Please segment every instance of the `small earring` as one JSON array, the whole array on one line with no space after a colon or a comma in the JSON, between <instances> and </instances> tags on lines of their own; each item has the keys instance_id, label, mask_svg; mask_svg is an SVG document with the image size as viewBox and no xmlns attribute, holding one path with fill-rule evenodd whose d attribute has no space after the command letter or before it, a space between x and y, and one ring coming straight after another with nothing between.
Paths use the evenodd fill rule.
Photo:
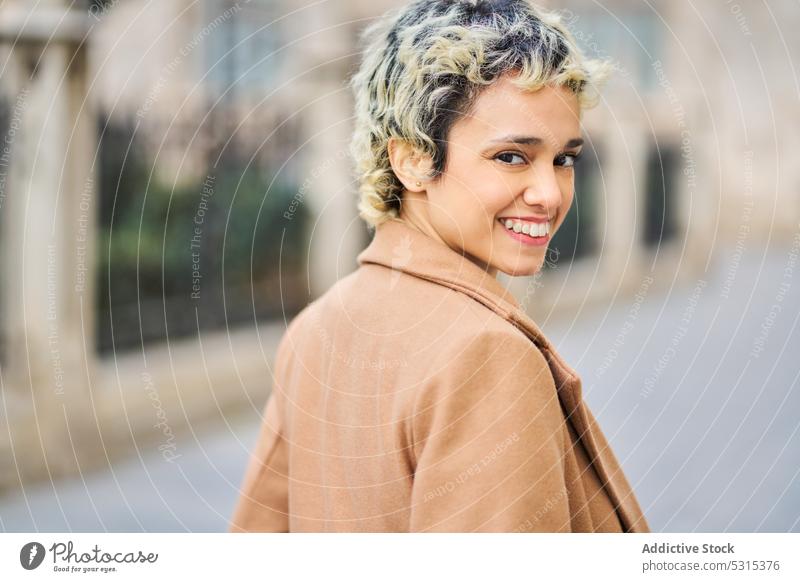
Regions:
<instances>
[{"instance_id":1,"label":"small earring","mask_svg":"<svg viewBox=\"0 0 800 582\"><path fill-rule=\"evenodd\" d=\"M415 185L417 186L415 187L421 187L421 185L422 185L420 181L416 181Z\"/></svg>"}]
</instances>

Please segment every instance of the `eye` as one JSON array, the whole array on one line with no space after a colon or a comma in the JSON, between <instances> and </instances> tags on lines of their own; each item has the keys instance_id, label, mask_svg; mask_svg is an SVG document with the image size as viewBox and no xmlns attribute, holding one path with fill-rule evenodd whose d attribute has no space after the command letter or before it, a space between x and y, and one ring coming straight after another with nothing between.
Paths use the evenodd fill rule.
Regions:
<instances>
[{"instance_id":1,"label":"eye","mask_svg":"<svg viewBox=\"0 0 800 582\"><path fill-rule=\"evenodd\" d=\"M566 153L560 154L556 157L554 161L555 165L565 167L573 167L582 156L582 152L576 153Z\"/></svg>"},{"instance_id":2,"label":"eye","mask_svg":"<svg viewBox=\"0 0 800 582\"><path fill-rule=\"evenodd\" d=\"M520 165L522 164L513 162L513 158L518 158L523 164L525 161L524 157L518 153L514 152L502 152L495 156L495 159L499 160L503 163L507 165Z\"/></svg>"}]
</instances>

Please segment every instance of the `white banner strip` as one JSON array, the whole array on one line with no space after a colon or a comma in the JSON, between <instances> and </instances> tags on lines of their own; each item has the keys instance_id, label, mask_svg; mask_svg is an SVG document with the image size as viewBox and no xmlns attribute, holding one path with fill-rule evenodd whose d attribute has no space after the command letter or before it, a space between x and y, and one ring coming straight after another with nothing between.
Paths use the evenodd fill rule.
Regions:
<instances>
[{"instance_id":1,"label":"white banner strip","mask_svg":"<svg viewBox=\"0 0 800 582\"><path fill-rule=\"evenodd\" d=\"M800 581L800 534L333 534L57 534L0 534L0 580L98 579L105 580L184 580L193 575L202 580L269 580L403 582L411 580L466 581L599 580L770 580Z\"/></svg>"}]
</instances>

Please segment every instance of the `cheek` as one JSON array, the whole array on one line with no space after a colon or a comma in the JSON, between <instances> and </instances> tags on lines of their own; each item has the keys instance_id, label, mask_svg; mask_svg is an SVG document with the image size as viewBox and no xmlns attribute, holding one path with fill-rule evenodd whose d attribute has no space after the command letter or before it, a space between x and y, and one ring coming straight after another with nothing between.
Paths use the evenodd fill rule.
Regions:
<instances>
[{"instance_id":1,"label":"cheek","mask_svg":"<svg viewBox=\"0 0 800 582\"><path fill-rule=\"evenodd\" d=\"M449 215L457 219L463 227L469 225L470 229L478 229L485 230L486 225L492 223L500 212L507 208L514 198L513 186L505 182L496 172L483 170L474 163L469 171L465 168L457 175L453 173L447 175L441 189L437 194L436 201L446 208Z\"/></svg>"},{"instance_id":2,"label":"cheek","mask_svg":"<svg viewBox=\"0 0 800 582\"><path fill-rule=\"evenodd\" d=\"M507 209L514 203L514 199L522 195L523 190L512 185L502 183L500 180L496 180L487 187L482 198L483 206L488 216L488 220L494 220L502 211Z\"/></svg>"},{"instance_id":3,"label":"cheek","mask_svg":"<svg viewBox=\"0 0 800 582\"><path fill-rule=\"evenodd\" d=\"M474 181L472 186L474 204L481 209L481 214L478 218L480 222L484 224L494 222L501 213L514 203L515 198L519 197L522 193L520 185L511 180L507 180L505 176L495 171L483 171L481 176Z\"/></svg>"},{"instance_id":4,"label":"cheek","mask_svg":"<svg viewBox=\"0 0 800 582\"><path fill-rule=\"evenodd\" d=\"M574 171L569 175L564 177L561 182L561 186L562 200L565 207L569 208L573 200L574 196Z\"/></svg>"},{"instance_id":5,"label":"cheek","mask_svg":"<svg viewBox=\"0 0 800 582\"><path fill-rule=\"evenodd\" d=\"M481 189L473 188L470 222L476 241L482 241L481 244L492 244L491 239L497 235L497 217L507 209L513 200L513 195L496 180L485 183Z\"/></svg>"}]
</instances>

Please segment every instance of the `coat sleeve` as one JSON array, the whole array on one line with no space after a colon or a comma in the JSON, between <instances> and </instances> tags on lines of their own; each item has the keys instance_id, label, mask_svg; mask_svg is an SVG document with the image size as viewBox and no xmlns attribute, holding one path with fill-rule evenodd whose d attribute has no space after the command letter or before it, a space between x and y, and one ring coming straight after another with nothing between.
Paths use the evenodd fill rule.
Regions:
<instances>
[{"instance_id":1,"label":"coat sleeve","mask_svg":"<svg viewBox=\"0 0 800 582\"><path fill-rule=\"evenodd\" d=\"M275 380L272 391L264 408L263 420L258 438L240 489L240 495L229 528L229 532L289 532L288 510L288 447L284 435L284 428L282 416L280 376L283 372L285 365L283 352L286 344L285 338L277 352L275 370Z\"/></svg>"},{"instance_id":2,"label":"coat sleeve","mask_svg":"<svg viewBox=\"0 0 800 582\"><path fill-rule=\"evenodd\" d=\"M565 479L564 462L568 433L552 375L544 356L534 344L522 336L503 332L485 332L468 343L445 350L434 362L427 381L417 397L412 422L412 431L416 461L412 491L410 531L470 532L477 531L518 532L528 531L551 532L570 531L570 511Z\"/></svg>"}]
</instances>

